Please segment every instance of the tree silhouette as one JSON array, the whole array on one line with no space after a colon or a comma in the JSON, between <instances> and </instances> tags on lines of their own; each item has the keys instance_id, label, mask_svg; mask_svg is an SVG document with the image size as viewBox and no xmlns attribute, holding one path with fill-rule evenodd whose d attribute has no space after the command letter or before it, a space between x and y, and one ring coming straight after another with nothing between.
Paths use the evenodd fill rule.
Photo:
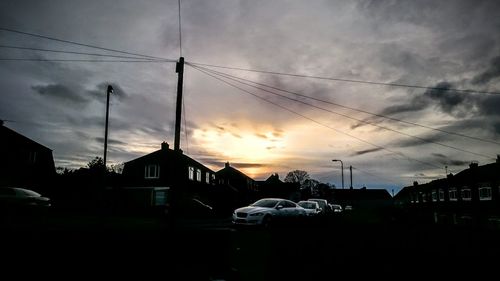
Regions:
<instances>
[{"instance_id":1,"label":"tree silhouette","mask_svg":"<svg viewBox=\"0 0 500 281\"><path fill-rule=\"evenodd\" d=\"M99 157L96 157L90 161L87 165L88 169L91 171L106 171L103 158Z\"/></svg>"},{"instance_id":2,"label":"tree silhouette","mask_svg":"<svg viewBox=\"0 0 500 281\"><path fill-rule=\"evenodd\" d=\"M285 178L284 181L290 183L298 183L302 188L302 186L306 180L310 179L310 178L309 174L305 171L301 170L296 170L289 172Z\"/></svg>"}]
</instances>

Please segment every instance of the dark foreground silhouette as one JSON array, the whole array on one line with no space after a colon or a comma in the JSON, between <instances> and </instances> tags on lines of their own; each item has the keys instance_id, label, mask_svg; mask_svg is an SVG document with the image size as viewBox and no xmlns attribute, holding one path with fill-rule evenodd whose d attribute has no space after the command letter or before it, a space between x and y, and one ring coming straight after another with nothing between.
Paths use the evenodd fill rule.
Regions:
<instances>
[{"instance_id":1,"label":"dark foreground silhouette","mask_svg":"<svg viewBox=\"0 0 500 281\"><path fill-rule=\"evenodd\" d=\"M275 224L268 228L234 227L228 218L175 220L173 225L163 217L90 215L49 213L42 216L26 214L3 219L1 226L3 265L18 277L41 274L56 279L90 278L94 279L127 277L142 280L157 278L164 280L333 280L345 276L350 279L367 276L371 278L395 278L402 279L435 276L452 277L469 275L478 278L486 275L500 256L499 231L491 229L487 230L423 224L397 223L355 223L337 217L323 218L312 221L289 221Z\"/></svg>"}]
</instances>

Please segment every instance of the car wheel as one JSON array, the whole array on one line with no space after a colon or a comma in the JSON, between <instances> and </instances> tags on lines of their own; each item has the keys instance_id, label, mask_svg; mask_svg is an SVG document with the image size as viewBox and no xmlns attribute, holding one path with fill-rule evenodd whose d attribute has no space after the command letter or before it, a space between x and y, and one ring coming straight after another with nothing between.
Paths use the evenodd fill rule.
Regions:
<instances>
[{"instance_id":1,"label":"car wheel","mask_svg":"<svg viewBox=\"0 0 500 281\"><path fill-rule=\"evenodd\" d=\"M271 224L272 219L270 215L267 215L263 218L262 225L264 228L269 228Z\"/></svg>"}]
</instances>

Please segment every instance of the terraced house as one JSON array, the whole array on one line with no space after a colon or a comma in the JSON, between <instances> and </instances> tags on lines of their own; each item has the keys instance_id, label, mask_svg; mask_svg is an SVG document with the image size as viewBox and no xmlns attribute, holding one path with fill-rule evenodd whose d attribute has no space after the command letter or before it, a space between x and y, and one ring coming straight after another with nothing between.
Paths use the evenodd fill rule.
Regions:
<instances>
[{"instance_id":1,"label":"terraced house","mask_svg":"<svg viewBox=\"0 0 500 281\"><path fill-rule=\"evenodd\" d=\"M468 168L454 175L450 173L446 178L435 180L425 184L418 184L416 181L412 186L408 186L402 189L395 197L396 206L405 209L414 215L418 213L420 219L431 220L436 223L464 224L469 225L491 226L498 227L500 220L500 156L497 156L496 162L480 166L476 163L471 163Z\"/></svg>"}]
</instances>

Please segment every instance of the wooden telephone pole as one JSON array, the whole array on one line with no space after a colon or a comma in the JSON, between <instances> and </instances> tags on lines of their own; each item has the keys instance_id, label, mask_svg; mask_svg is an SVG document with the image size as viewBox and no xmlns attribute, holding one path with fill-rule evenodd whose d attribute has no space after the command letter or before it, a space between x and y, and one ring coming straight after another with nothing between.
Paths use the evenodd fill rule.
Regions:
<instances>
[{"instance_id":1,"label":"wooden telephone pole","mask_svg":"<svg viewBox=\"0 0 500 281\"><path fill-rule=\"evenodd\" d=\"M177 93L176 108L175 132L174 146L174 150L179 151L180 151L180 134L181 128L182 106L182 99L183 83L184 61L184 57L180 57L179 62L176 63L176 73L178 73Z\"/></svg>"}]
</instances>

